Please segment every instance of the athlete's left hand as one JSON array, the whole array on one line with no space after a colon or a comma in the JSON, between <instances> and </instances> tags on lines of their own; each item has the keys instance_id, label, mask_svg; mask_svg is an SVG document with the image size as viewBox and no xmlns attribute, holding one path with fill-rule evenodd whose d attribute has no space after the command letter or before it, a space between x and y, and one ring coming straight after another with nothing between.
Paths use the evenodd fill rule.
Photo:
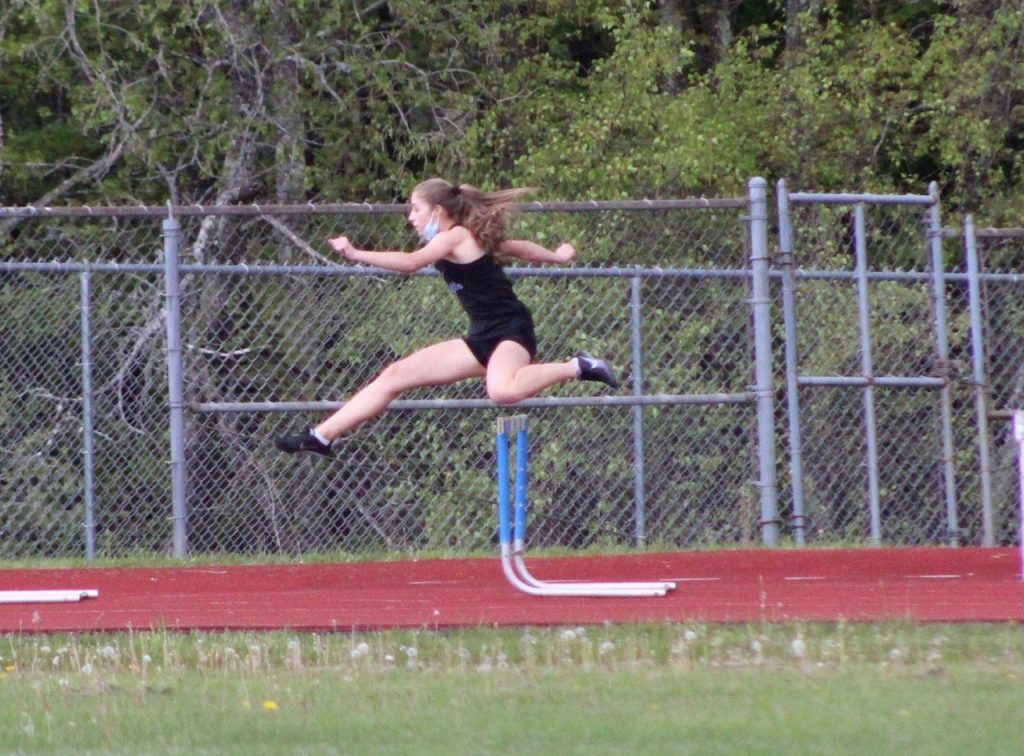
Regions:
<instances>
[{"instance_id":1,"label":"athlete's left hand","mask_svg":"<svg viewBox=\"0 0 1024 756\"><path fill-rule=\"evenodd\" d=\"M576 252L575 248L570 243L563 243L555 249L554 254L558 263L567 264L571 262L575 258Z\"/></svg>"}]
</instances>

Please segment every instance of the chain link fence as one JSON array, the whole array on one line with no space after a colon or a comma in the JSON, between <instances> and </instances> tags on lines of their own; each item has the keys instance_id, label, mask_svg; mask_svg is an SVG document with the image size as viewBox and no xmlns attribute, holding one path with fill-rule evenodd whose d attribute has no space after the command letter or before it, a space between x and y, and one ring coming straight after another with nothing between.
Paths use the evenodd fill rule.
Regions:
<instances>
[{"instance_id":1,"label":"chain link fence","mask_svg":"<svg viewBox=\"0 0 1024 756\"><path fill-rule=\"evenodd\" d=\"M323 404L342 401L393 360L429 343L463 335L464 315L434 274L404 276L347 267L321 253L324 238L343 232L367 248L408 248L413 242L401 206L342 206L248 211L185 209L179 213L181 351L184 385L188 549L193 553L462 552L490 547L495 539L493 425L500 410L456 407L484 398L480 381L411 392L404 399L436 403L430 410L391 410L340 443L332 461L280 455L269 441L320 416ZM608 357L619 369L623 395L698 397L685 404L546 407L533 409L532 544L579 547L754 541L759 534L753 381L747 200L526 205L516 219L514 234L550 245L571 239L579 246L578 269L510 267L519 294L535 313L542 360L563 360L582 347ZM77 555L113 556L175 549L175 511L169 506L167 302L159 212L120 209L70 215L21 214L9 220L0 265L7 314L2 352L4 427L0 555L5 557ZM546 399L599 399L603 393L591 384L571 384L545 392ZM92 406L92 443L82 449L85 394ZM82 389L85 363L92 367L91 386Z\"/></svg>"},{"instance_id":2,"label":"chain link fence","mask_svg":"<svg viewBox=\"0 0 1024 756\"><path fill-rule=\"evenodd\" d=\"M964 245L968 253L965 263L974 283L973 307L977 319L972 323L971 350L978 422L976 450L979 495L987 510L993 543L1019 542L1021 524L1018 520L1018 495L1019 475L1016 444L1012 432L1012 411L1024 408L1024 341L1020 338L1024 330L1024 278L1019 273L1024 265L1024 228L975 228L973 217L968 216L964 225Z\"/></svg>"},{"instance_id":3,"label":"chain link fence","mask_svg":"<svg viewBox=\"0 0 1024 756\"><path fill-rule=\"evenodd\" d=\"M174 459L169 422L168 305L162 224L167 211L143 208L0 211L0 417L0 558L176 552L187 520L187 550L193 554L466 553L496 544L494 421L504 410L487 403L479 381L411 392L395 407L339 443L333 458L281 455L270 439L317 420L397 358L430 343L464 334L464 315L431 270L411 277L346 266L326 251L325 238L343 232L364 248L410 248L414 243L401 206L178 209L183 440L187 487L184 512L170 504ZM752 249L748 198L662 202L529 204L516 216L511 235L553 245L571 239L579 250L575 268L509 267L518 294L534 311L542 360L563 360L582 347L612 360L624 386L609 404L604 387L575 383L551 389L528 409L531 415L531 548L671 548L757 542L777 522L763 492L776 484L766 476L758 419ZM933 217L934 199L880 201L788 195L771 277L774 441L783 527L797 542L1006 543L1016 538L1012 449L1000 421L993 421L992 484L986 484L976 413L968 277L956 243ZM984 239L985 340L991 407L1018 407L1024 386L1019 342L1022 282L1009 273L1020 263L1021 240Z\"/></svg>"}]
</instances>

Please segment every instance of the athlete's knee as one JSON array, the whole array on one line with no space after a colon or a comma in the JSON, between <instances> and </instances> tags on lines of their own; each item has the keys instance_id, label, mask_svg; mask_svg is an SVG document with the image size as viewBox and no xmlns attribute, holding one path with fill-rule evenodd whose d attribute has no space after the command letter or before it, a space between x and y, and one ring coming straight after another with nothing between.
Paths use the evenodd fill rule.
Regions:
<instances>
[{"instance_id":1,"label":"athlete's knee","mask_svg":"<svg viewBox=\"0 0 1024 756\"><path fill-rule=\"evenodd\" d=\"M511 385L505 384L494 384L488 383L487 390L488 397L497 404L502 405L513 404L526 398L521 392L514 389Z\"/></svg>"},{"instance_id":2,"label":"athlete's knee","mask_svg":"<svg viewBox=\"0 0 1024 756\"><path fill-rule=\"evenodd\" d=\"M411 379L411 373L407 366L402 359L388 365L377 377L374 381L378 388L385 391L396 395L406 389Z\"/></svg>"}]
</instances>

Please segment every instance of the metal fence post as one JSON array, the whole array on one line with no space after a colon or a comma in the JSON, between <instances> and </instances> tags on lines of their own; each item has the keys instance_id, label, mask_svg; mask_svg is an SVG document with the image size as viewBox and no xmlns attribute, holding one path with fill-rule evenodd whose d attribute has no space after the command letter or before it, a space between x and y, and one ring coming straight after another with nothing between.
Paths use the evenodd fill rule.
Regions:
<instances>
[{"instance_id":1,"label":"metal fence post","mask_svg":"<svg viewBox=\"0 0 1024 756\"><path fill-rule=\"evenodd\" d=\"M173 551L174 557L184 557L187 552L187 515L186 502L187 472L185 458L184 388L180 306L179 251L180 226L168 204L168 216L163 222L165 266L167 348L170 435L171 489L172 497Z\"/></svg>"},{"instance_id":2,"label":"metal fence post","mask_svg":"<svg viewBox=\"0 0 1024 756\"><path fill-rule=\"evenodd\" d=\"M964 240L969 291L969 306L973 379L977 420L979 452L979 474L982 509L982 545L988 547L995 546L992 500L990 441L988 425L988 379L985 364L985 342L982 321L980 284L979 275L980 269L973 216L968 214L964 222Z\"/></svg>"},{"instance_id":3,"label":"metal fence post","mask_svg":"<svg viewBox=\"0 0 1024 756\"><path fill-rule=\"evenodd\" d=\"M804 500L803 481L802 446L800 431L799 393L797 364L797 340L795 294L795 262L793 254L793 239L788 192L784 179L777 182L777 200L779 231L779 265L782 271L782 299L783 309L785 365L792 504L791 526L797 545L804 545L807 522Z\"/></svg>"},{"instance_id":4,"label":"metal fence post","mask_svg":"<svg viewBox=\"0 0 1024 756\"><path fill-rule=\"evenodd\" d=\"M637 545L643 547L646 543L646 504L645 499L643 407L636 405L632 408L634 432L634 483L635 505L635 536ZM643 396L642 349L642 325L641 290L642 280L639 275L631 278L631 327L633 396Z\"/></svg>"},{"instance_id":5,"label":"metal fence post","mask_svg":"<svg viewBox=\"0 0 1024 756\"><path fill-rule=\"evenodd\" d=\"M754 324L755 350L755 390L757 405L759 479L758 486L760 495L762 539L766 545L777 545L779 534L779 518L777 504L777 479L775 465L774 399L771 338L769 266L767 223L767 183L763 178L755 177L749 181L749 212L751 255L751 305Z\"/></svg>"},{"instance_id":6,"label":"metal fence post","mask_svg":"<svg viewBox=\"0 0 1024 756\"><path fill-rule=\"evenodd\" d=\"M944 233L941 222L940 194L937 182L930 182L929 193L933 200L929 216L929 235L932 265L935 326L938 369L944 383L940 391L942 426L942 464L947 514L947 526L950 546L958 546L960 539L956 495L956 484L954 470L954 459L951 384L945 295L945 279L943 253L943 243Z\"/></svg>"},{"instance_id":7,"label":"metal fence post","mask_svg":"<svg viewBox=\"0 0 1024 756\"><path fill-rule=\"evenodd\" d=\"M868 269L864 203L857 203L854 208L854 223L857 279L859 329L860 333L862 373L866 382L863 397L865 418L865 437L867 449L867 466L871 541L876 546L881 544L880 486L877 441L877 426L875 409L873 363L871 343L867 269Z\"/></svg>"},{"instance_id":8,"label":"metal fence post","mask_svg":"<svg viewBox=\"0 0 1024 756\"><path fill-rule=\"evenodd\" d=\"M82 423L82 446L84 481L84 522L86 558L92 561L95 557L94 467L94 438L92 397L93 393L91 317L91 273L87 266L80 275L81 331Z\"/></svg>"}]
</instances>

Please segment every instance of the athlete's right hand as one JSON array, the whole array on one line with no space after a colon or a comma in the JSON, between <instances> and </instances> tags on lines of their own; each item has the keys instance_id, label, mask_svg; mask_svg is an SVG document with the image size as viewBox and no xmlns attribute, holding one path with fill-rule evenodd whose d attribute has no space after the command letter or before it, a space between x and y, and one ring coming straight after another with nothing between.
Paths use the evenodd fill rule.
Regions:
<instances>
[{"instance_id":1,"label":"athlete's right hand","mask_svg":"<svg viewBox=\"0 0 1024 756\"><path fill-rule=\"evenodd\" d=\"M347 258L350 258L351 253L355 251L354 247L346 236L340 236L334 238L328 239L328 243L332 248L336 252Z\"/></svg>"}]
</instances>

